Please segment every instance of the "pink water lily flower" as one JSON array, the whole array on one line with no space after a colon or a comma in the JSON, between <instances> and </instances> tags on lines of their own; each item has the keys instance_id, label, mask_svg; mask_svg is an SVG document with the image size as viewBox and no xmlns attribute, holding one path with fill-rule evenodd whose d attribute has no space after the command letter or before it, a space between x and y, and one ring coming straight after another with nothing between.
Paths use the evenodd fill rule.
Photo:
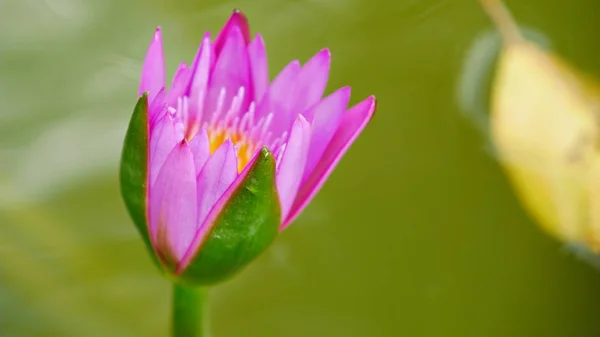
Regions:
<instances>
[{"instance_id":1,"label":"pink water lily flower","mask_svg":"<svg viewBox=\"0 0 600 337\"><path fill-rule=\"evenodd\" d=\"M180 64L168 89L165 82L165 69L161 30L156 30L143 65L139 94L148 93L148 121L149 149L147 211L149 237L158 254L183 271L214 224L214 214L219 214L227 203L227 190L245 178L245 170L264 148L271 153L276 163L275 178L280 213L279 230L285 229L300 213L321 187L340 159L371 118L375 109L375 98L371 96L349 109L350 87L344 87L323 98L330 67L330 52L326 49L319 52L303 65L296 61L289 63L273 80L269 81L267 57L263 38L258 34L252 40L246 18L236 10L214 40L206 33L191 65Z\"/></svg>"}]
</instances>

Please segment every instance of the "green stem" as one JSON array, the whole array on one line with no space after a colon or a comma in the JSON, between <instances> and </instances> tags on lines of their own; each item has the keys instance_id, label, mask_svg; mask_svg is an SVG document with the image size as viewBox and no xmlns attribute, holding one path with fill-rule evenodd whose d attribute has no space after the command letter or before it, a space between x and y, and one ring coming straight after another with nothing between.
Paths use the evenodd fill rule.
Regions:
<instances>
[{"instance_id":1,"label":"green stem","mask_svg":"<svg viewBox=\"0 0 600 337\"><path fill-rule=\"evenodd\" d=\"M205 311L206 293L204 289L200 288L189 287L184 285L179 285L174 283L173 288L172 326L172 337L201 337L204 335L205 323Z\"/></svg>"}]
</instances>

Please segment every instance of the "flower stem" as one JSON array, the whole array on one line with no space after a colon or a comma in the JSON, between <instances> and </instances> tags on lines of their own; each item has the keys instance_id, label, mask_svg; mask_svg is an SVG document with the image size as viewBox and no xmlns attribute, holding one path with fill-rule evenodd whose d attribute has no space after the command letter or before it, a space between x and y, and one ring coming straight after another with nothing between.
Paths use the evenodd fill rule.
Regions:
<instances>
[{"instance_id":1,"label":"flower stem","mask_svg":"<svg viewBox=\"0 0 600 337\"><path fill-rule=\"evenodd\" d=\"M172 326L172 337L201 337L204 335L205 323L204 317L205 313L206 291L201 288L190 287L173 283Z\"/></svg>"}]
</instances>

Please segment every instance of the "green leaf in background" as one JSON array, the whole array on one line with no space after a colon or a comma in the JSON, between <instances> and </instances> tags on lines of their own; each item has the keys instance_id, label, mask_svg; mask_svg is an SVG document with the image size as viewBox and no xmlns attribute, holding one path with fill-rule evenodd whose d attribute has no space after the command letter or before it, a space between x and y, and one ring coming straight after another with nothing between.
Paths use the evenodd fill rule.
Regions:
<instances>
[{"instance_id":1,"label":"green leaf in background","mask_svg":"<svg viewBox=\"0 0 600 337\"><path fill-rule=\"evenodd\" d=\"M121 193L127 209L143 240L155 264L162 270L161 264L156 255L149 237L147 218L147 208L146 197L147 193L148 157L149 136L148 135L148 106L147 93L144 93L139 99L136 105L127 130L124 143L120 168L120 179Z\"/></svg>"},{"instance_id":2,"label":"green leaf in background","mask_svg":"<svg viewBox=\"0 0 600 337\"><path fill-rule=\"evenodd\" d=\"M280 222L280 207L275 182L275 161L271 153L264 146L260 154L242 182L233 193L221 212L217 217L204 243L199 246L191 262L179 277L184 283L197 284L213 284L231 277L268 248L278 234Z\"/></svg>"}]
</instances>

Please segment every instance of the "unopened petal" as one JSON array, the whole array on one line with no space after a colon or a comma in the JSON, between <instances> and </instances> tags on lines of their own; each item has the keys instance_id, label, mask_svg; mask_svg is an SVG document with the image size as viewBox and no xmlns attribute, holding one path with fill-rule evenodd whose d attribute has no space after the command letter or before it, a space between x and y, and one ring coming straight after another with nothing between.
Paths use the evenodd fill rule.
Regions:
<instances>
[{"instance_id":1,"label":"unopened petal","mask_svg":"<svg viewBox=\"0 0 600 337\"><path fill-rule=\"evenodd\" d=\"M157 249L162 259L170 265L176 265L181 259L187 250L195 234L197 223L197 196L195 168L192 153L185 141L178 144L170 153L161 169L155 184L150 190L149 211L149 217L150 231Z\"/></svg>"},{"instance_id":2,"label":"unopened petal","mask_svg":"<svg viewBox=\"0 0 600 337\"><path fill-rule=\"evenodd\" d=\"M278 160L279 164L277 170L276 183L280 201L282 219L285 219L291 209L301 182L310 144L310 125L301 114L299 115L294 123L288 140L285 145L285 149Z\"/></svg>"},{"instance_id":3,"label":"unopened petal","mask_svg":"<svg viewBox=\"0 0 600 337\"><path fill-rule=\"evenodd\" d=\"M207 111L212 112L216 111L220 99L224 104L220 115L220 119L224 120L229 117L236 116L241 112L245 112L249 104L250 99L249 95L250 73L248 57L246 45L242 33L239 27L235 26L228 30L226 39L222 50L218 57L210 79L209 87L209 91L205 107ZM236 99L243 98L237 107L232 107L233 98L238 95L240 88L244 88L243 96ZM228 114L230 108L234 108L233 114ZM222 91L224 89L224 96L222 96Z\"/></svg>"},{"instance_id":4,"label":"unopened petal","mask_svg":"<svg viewBox=\"0 0 600 337\"><path fill-rule=\"evenodd\" d=\"M184 95L189 82L189 78L191 73L189 68L185 62L181 62L173 77L171 86L166 95L166 101L169 106L173 107L177 106L177 99Z\"/></svg>"},{"instance_id":5,"label":"unopened petal","mask_svg":"<svg viewBox=\"0 0 600 337\"><path fill-rule=\"evenodd\" d=\"M343 155L368 123L372 116L375 110L375 98L371 96L365 100L351 108L344 114L341 120L340 125L327 147L314 170L303 183L294 202L292 209L283 224L283 228L290 224L300 213L322 186L326 179L331 173Z\"/></svg>"},{"instance_id":6,"label":"unopened petal","mask_svg":"<svg viewBox=\"0 0 600 337\"><path fill-rule=\"evenodd\" d=\"M193 120L202 120L204 116L196 114L202 112L204 109L204 104L208 89L208 81L215 61L215 57L210 38L210 34L206 33L204 37L193 63L191 71L191 77L186 91L186 95L189 96L189 110L190 114L189 118Z\"/></svg>"},{"instance_id":7,"label":"unopened petal","mask_svg":"<svg viewBox=\"0 0 600 337\"><path fill-rule=\"evenodd\" d=\"M253 91L253 100L256 102L260 102L264 95L269 85L268 62L264 41L261 35L257 34L255 38L248 46L248 53L251 70L251 75Z\"/></svg>"},{"instance_id":8,"label":"unopened petal","mask_svg":"<svg viewBox=\"0 0 600 337\"><path fill-rule=\"evenodd\" d=\"M224 144L220 146L208 160L204 166L197 179L198 193L198 224L202 223L209 212L217 201L225 191L233 182L237 176L237 160L235 150L231 140L227 140Z\"/></svg>"},{"instance_id":9,"label":"unopened petal","mask_svg":"<svg viewBox=\"0 0 600 337\"><path fill-rule=\"evenodd\" d=\"M145 92L149 92L148 98L149 102L153 101L155 96L158 94L159 90L165 86L165 69L161 30L159 26L155 32L143 64L140 86L139 91L139 95Z\"/></svg>"},{"instance_id":10,"label":"unopened petal","mask_svg":"<svg viewBox=\"0 0 600 337\"><path fill-rule=\"evenodd\" d=\"M247 18L245 16L241 11L236 9L233 12L229 19L220 32L216 38L214 43L216 54L219 55L222 51L227 40L230 36L229 34L231 30L235 28L239 29L242 34L243 39L245 44L248 44L250 40L250 30Z\"/></svg>"}]
</instances>

